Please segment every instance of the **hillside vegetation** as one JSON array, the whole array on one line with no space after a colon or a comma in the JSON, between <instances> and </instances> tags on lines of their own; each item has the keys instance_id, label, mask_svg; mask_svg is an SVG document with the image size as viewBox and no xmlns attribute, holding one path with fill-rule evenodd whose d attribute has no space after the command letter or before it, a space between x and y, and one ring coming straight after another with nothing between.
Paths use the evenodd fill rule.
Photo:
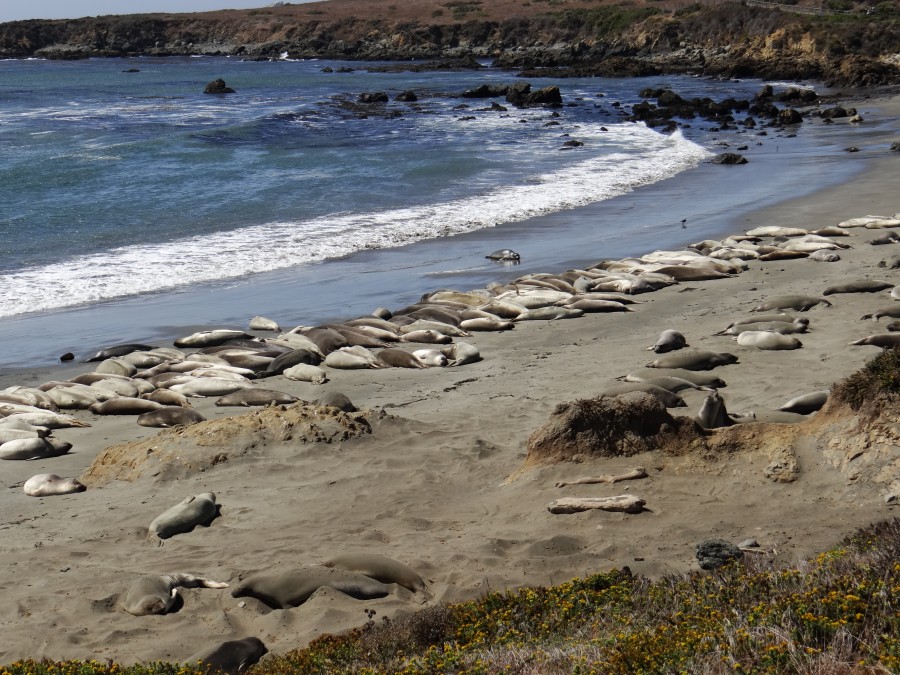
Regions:
<instances>
[{"instance_id":1,"label":"hillside vegetation","mask_svg":"<svg viewBox=\"0 0 900 675\"><path fill-rule=\"evenodd\" d=\"M95 56L208 54L262 59L277 58L285 53L292 58L383 59L387 60L489 58L506 68L576 66L580 74L629 75L650 72L685 72L723 76L752 76L818 79L842 85L879 85L900 83L900 13L893 1L871 6L846 0L826 0L819 14L797 13L810 7L799 1L779 8L731 1L711 3L637 0L615 3L598 0L419 0L394 4L391 0L332 0L318 3L192 14L153 14L93 17L62 21L20 21L0 24L0 57L85 58Z\"/></svg>"}]
</instances>

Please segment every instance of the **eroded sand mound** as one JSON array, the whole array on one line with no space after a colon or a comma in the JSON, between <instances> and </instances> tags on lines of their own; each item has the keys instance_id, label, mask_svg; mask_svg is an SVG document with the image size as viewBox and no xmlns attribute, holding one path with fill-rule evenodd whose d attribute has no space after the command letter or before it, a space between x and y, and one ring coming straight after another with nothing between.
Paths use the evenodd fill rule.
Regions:
<instances>
[{"instance_id":1,"label":"eroded sand mound","mask_svg":"<svg viewBox=\"0 0 900 675\"><path fill-rule=\"evenodd\" d=\"M372 433L372 423L384 417L384 413L369 411L347 413L333 407L298 403L290 406L274 406L241 415L203 422L191 426L168 429L149 439L112 446L99 453L81 479L85 484L94 485L115 479L134 480L145 475L151 475L163 481L192 474L243 456L259 456L275 446L293 446L317 443L335 443Z\"/></svg>"}]
</instances>

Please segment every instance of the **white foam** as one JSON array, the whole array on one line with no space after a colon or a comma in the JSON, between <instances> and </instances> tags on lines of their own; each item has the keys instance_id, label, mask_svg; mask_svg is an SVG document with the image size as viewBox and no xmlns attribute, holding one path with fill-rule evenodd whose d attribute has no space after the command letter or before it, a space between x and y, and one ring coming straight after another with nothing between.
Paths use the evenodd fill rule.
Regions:
<instances>
[{"instance_id":1,"label":"white foam","mask_svg":"<svg viewBox=\"0 0 900 675\"><path fill-rule=\"evenodd\" d=\"M340 213L302 222L279 222L156 244L117 248L103 253L81 256L48 266L22 270L0 276L0 317L48 310L145 293L158 292L192 284L239 277L347 255L363 250L393 247L425 239L447 236L517 221L608 199L669 177L695 166L710 153L677 133L667 137L638 124L608 125L609 133L629 151L594 155L553 172L531 175L521 184L493 188L488 193L440 203L369 213ZM579 130L579 138L598 137L606 132L586 126Z\"/></svg>"}]
</instances>

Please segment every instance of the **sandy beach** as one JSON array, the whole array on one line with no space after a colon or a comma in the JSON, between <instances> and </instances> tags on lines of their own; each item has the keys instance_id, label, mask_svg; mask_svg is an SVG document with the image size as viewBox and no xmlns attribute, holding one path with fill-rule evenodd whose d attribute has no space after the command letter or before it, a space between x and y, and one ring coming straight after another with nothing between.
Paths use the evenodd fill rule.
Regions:
<instances>
[{"instance_id":1,"label":"sandy beach","mask_svg":"<svg viewBox=\"0 0 900 675\"><path fill-rule=\"evenodd\" d=\"M372 609L376 619L509 587L552 583L625 565L648 577L695 569L694 544L711 536L737 542L752 538L778 559L795 561L835 544L853 529L896 514L884 497L900 488L896 435L890 456L837 461L827 445L811 441L794 445L800 472L792 482L774 482L765 472L773 457L768 447L720 456L666 453L666 448L633 456L525 466L528 438L562 402L598 396L608 385L656 358L647 348L668 328L684 333L691 349L735 353L739 362L714 370L728 384L720 392L731 412L754 411L760 419L793 397L825 388L854 372L880 351L875 346L847 346L852 341L885 330L886 321L859 319L894 302L888 291L830 295L831 307L819 305L802 314L810 323L801 350L760 351L715 334L768 298L788 293L820 297L827 286L858 278L900 283L900 272L877 265L899 251L900 244L873 246L869 242L891 230L856 227L844 238L838 263L807 260L749 261L747 270L732 278L681 283L634 296L633 313L588 314L573 320L525 321L502 333L478 332L464 339L479 349L483 360L454 368L333 370L323 386L270 377L263 385L312 401L329 392L342 392L362 411L344 420L317 409L302 415L294 434L276 430L271 411L216 408L212 398L193 399L194 408L211 420L244 414L233 426L160 430L137 426L133 417L74 413L91 427L57 430L53 435L74 445L69 453L52 459L0 462L3 548L0 663L22 658L97 658L124 662L181 660L218 641L256 635L276 654L298 647L319 635L365 624ZM330 589L321 590L298 608L274 611L254 598L233 598L228 589L182 589L183 607L163 616L131 616L118 605L133 580L145 574L190 573L235 585L254 573L317 564L349 551L375 553L403 562L425 579L425 593L396 588L386 598L360 601ZM881 141L877 148L860 147L867 170L840 186L749 214L740 229L769 225L816 229L868 214L890 216L900 211L896 194L897 156ZM222 510L212 524L160 542L147 535L151 520L186 497L212 491ZM546 504L563 496L595 497L636 494L647 502L643 513L550 514ZM49 472L85 480L86 493L37 498L24 495L22 485L32 475ZM128 442L168 459L89 469L99 452ZM92 363L5 375L0 386L32 385L92 370ZM625 483L555 487L555 483L592 475L620 473L636 466L646 467L648 478ZM879 124L893 119L894 136L900 137L900 97L877 100ZM696 415L707 393L690 389L681 393L687 406L669 411L677 415Z\"/></svg>"}]
</instances>

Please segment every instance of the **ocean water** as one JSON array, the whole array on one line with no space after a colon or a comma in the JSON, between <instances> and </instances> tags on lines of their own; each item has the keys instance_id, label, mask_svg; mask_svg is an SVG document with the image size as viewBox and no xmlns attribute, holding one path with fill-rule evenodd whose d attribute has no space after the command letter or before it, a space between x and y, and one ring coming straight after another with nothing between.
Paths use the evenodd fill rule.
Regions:
<instances>
[{"instance_id":1,"label":"ocean water","mask_svg":"<svg viewBox=\"0 0 900 675\"><path fill-rule=\"evenodd\" d=\"M801 125L794 136L768 129L720 133L698 119L686 130L666 135L624 120L615 103L634 104L643 86L669 86L684 96L751 97L762 83L681 78L530 80L534 88L558 83L565 103L561 109L486 110L492 99L463 99L457 94L484 83L513 83L510 72L369 73L365 65L309 61L249 62L224 58L133 58L59 62L36 60L0 62L0 367L50 363L65 351L83 352L122 340L169 339L191 326L244 325L256 313L273 314L285 327L371 311L376 305L410 301L426 290L443 286L471 286L518 273L674 245L726 229L737 212L836 180L852 168L838 140L822 126ZM704 162L725 145L746 145L752 168L712 167ZM504 246L519 249L525 263L514 271L484 261L484 254ZM237 93L225 96L203 95L204 84L221 76ZM357 105L358 94L384 90L391 102L370 108ZM416 103L397 103L394 96L409 89L417 94ZM564 150L566 140L579 140L585 145ZM322 72L350 65L354 72ZM688 232L676 225L688 217Z\"/></svg>"}]
</instances>

